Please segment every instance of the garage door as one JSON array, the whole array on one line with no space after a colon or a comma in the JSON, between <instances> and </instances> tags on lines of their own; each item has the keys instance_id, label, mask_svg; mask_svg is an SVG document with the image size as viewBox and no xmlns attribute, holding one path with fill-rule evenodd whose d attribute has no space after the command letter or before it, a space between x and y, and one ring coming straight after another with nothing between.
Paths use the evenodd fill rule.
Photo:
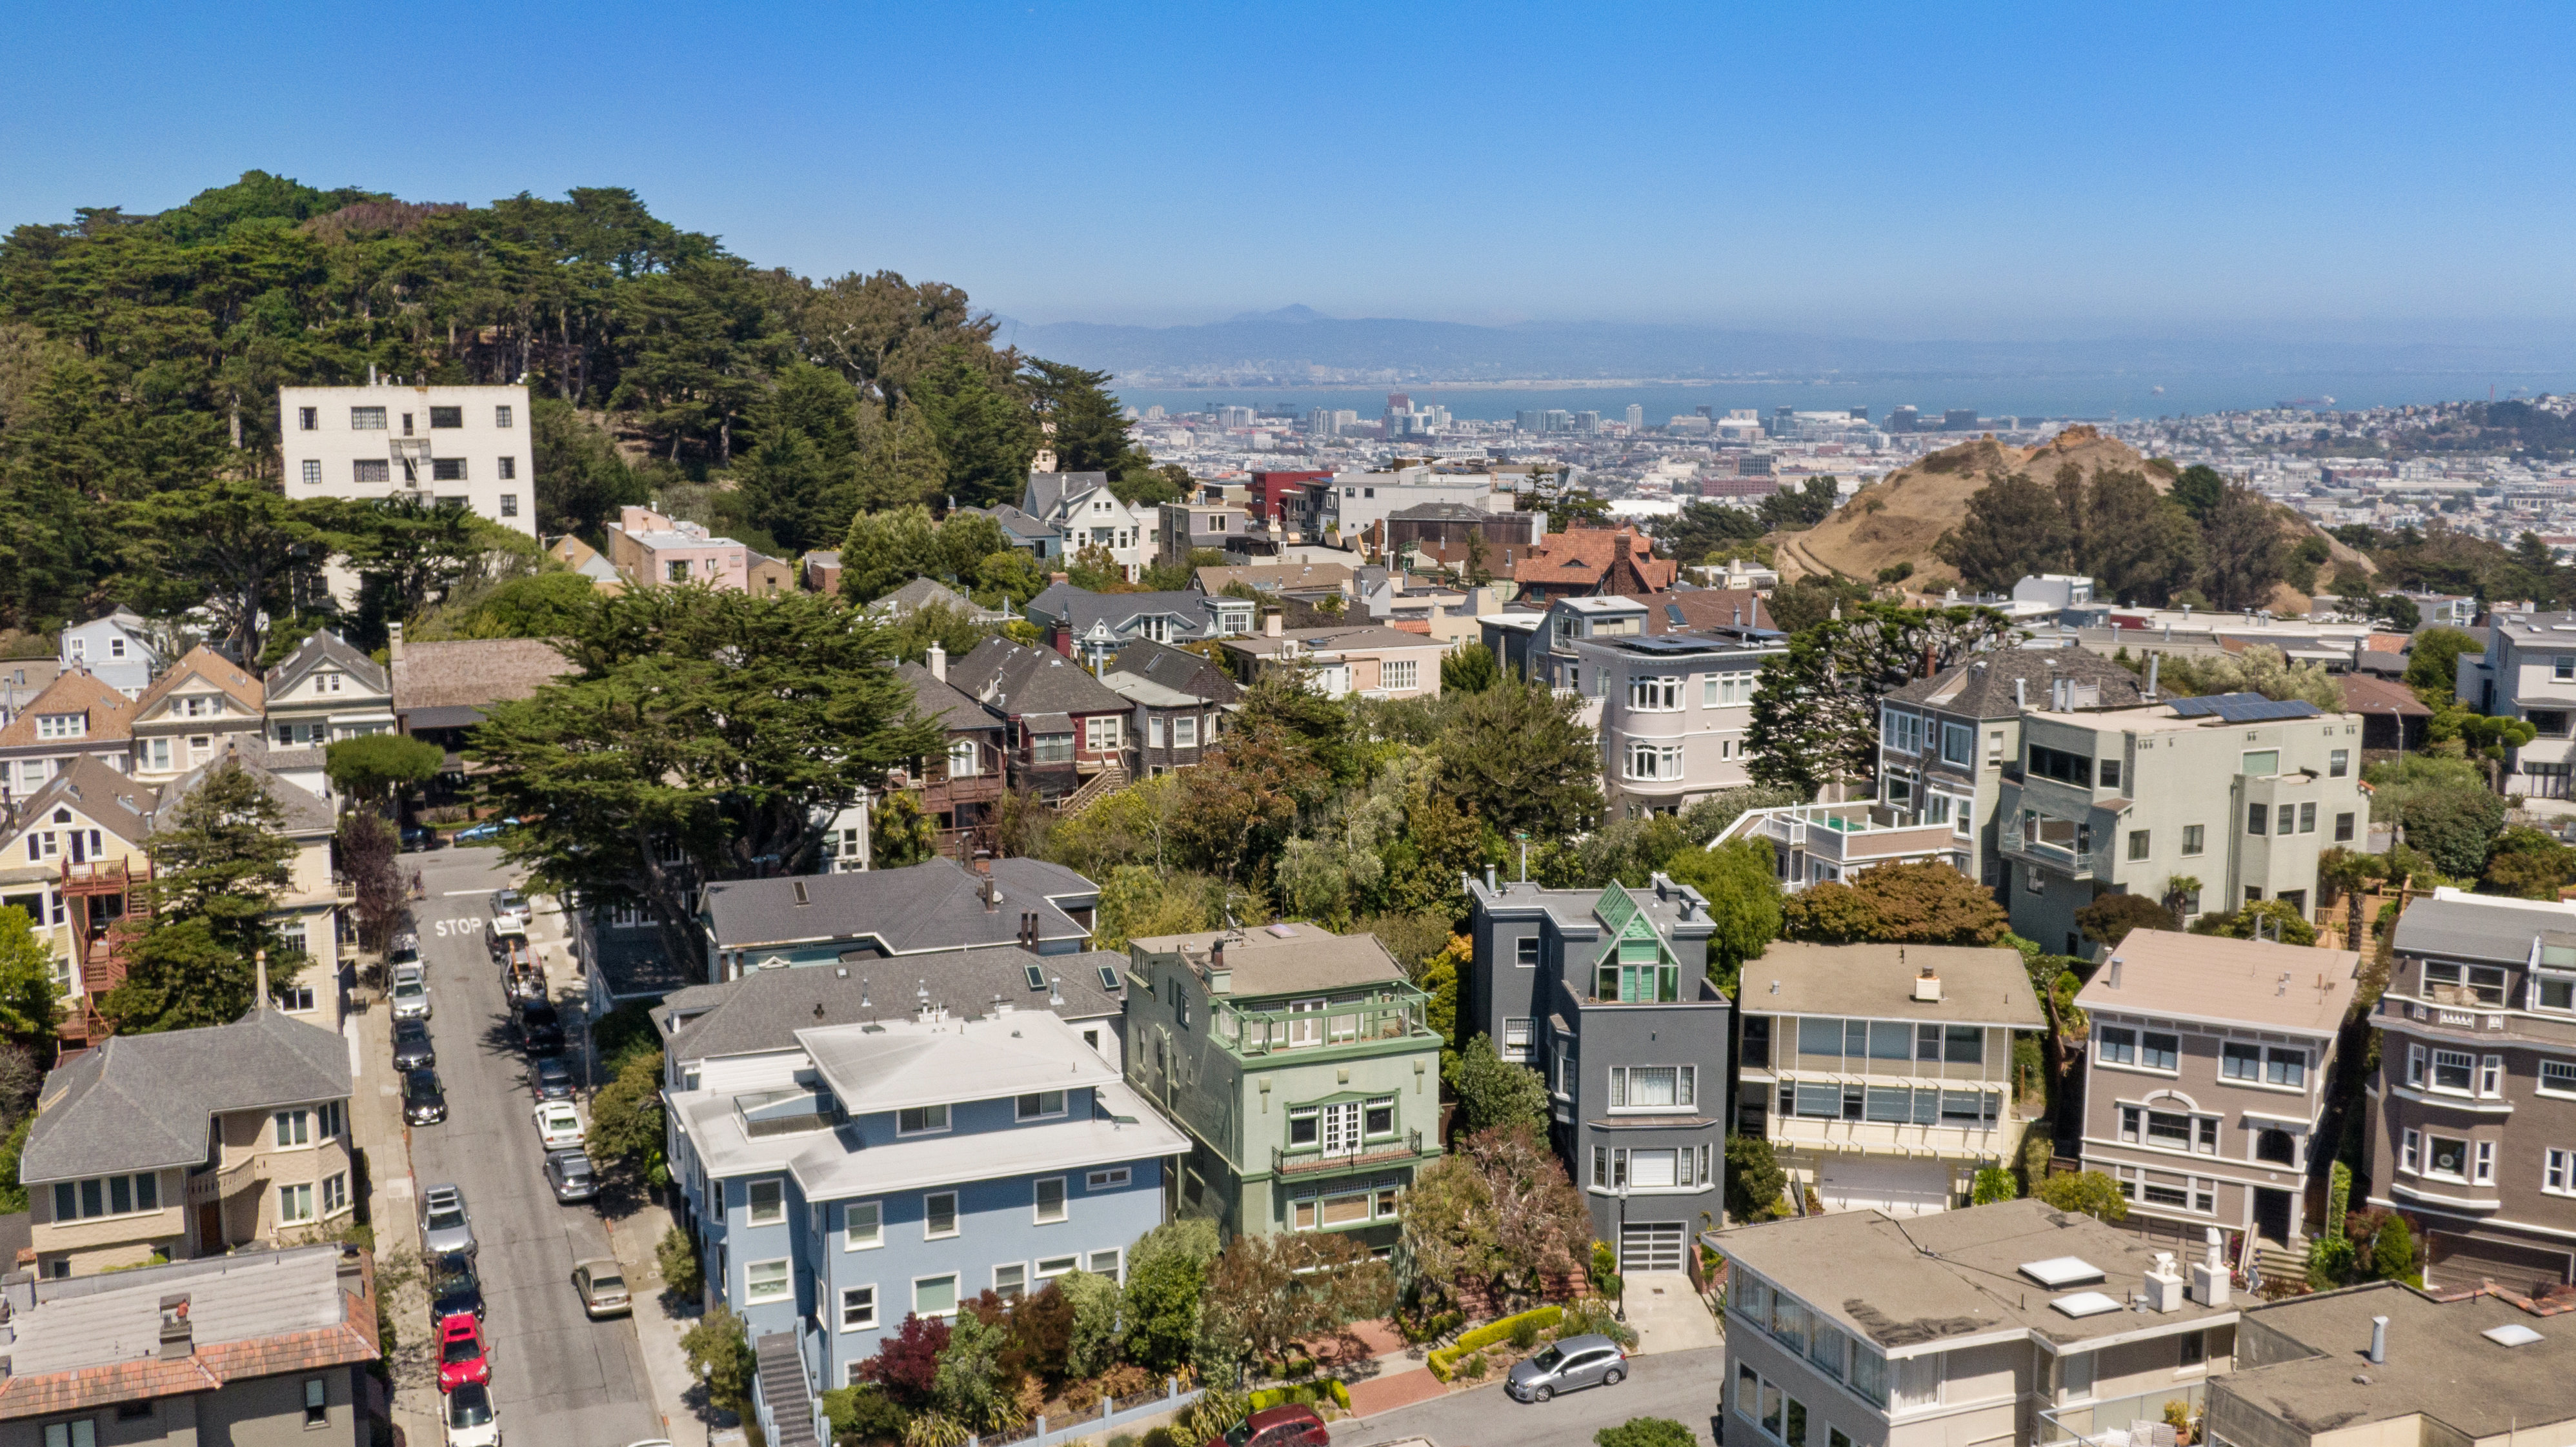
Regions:
<instances>
[{"instance_id":1,"label":"garage door","mask_svg":"<svg viewBox=\"0 0 2576 1447\"><path fill-rule=\"evenodd\" d=\"M1677 1272L1683 1270L1684 1223L1631 1223L1623 1228L1619 1270L1623 1273L1646 1272Z\"/></svg>"},{"instance_id":2,"label":"garage door","mask_svg":"<svg viewBox=\"0 0 2576 1447\"><path fill-rule=\"evenodd\" d=\"M2569 1281L2570 1257L2567 1252L2480 1239L2437 1230L2430 1233L2430 1259L2427 1269L2428 1284L2438 1289L2473 1289L2488 1281L2517 1293L2533 1294Z\"/></svg>"},{"instance_id":3,"label":"garage door","mask_svg":"<svg viewBox=\"0 0 2576 1447\"><path fill-rule=\"evenodd\" d=\"M1822 1168L1817 1192L1826 1210L1877 1209L1891 1215L1912 1215L1945 1210L1951 1205L1951 1167L1940 1161L1880 1159L1829 1160Z\"/></svg>"}]
</instances>

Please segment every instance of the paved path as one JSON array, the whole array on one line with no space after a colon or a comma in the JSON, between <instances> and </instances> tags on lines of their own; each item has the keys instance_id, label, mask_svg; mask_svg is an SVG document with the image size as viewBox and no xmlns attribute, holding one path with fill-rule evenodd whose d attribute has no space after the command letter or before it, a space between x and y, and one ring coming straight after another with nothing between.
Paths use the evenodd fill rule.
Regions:
<instances>
[{"instance_id":1,"label":"paved path","mask_svg":"<svg viewBox=\"0 0 2576 1447\"><path fill-rule=\"evenodd\" d=\"M1656 1273L1636 1272L1625 1277L1627 1322L1639 1335L1637 1355L1653 1355L1721 1346L1722 1340L1715 1318L1685 1272Z\"/></svg>"},{"instance_id":2,"label":"paved path","mask_svg":"<svg viewBox=\"0 0 2576 1447\"><path fill-rule=\"evenodd\" d=\"M569 1282L574 1262L613 1254L599 1214L588 1205L559 1205L544 1184L524 1060L509 1030L500 979L482 931L490 909L484 892L510 882L494 848L449 848L405 858L421 867L428 897L414 905L435 1008L432 1029L451 1115L445 1123L414 1129L411 1142L412 1175L419 1186L453 1182L463 1188L477 1237L494 1359L494 1397L508 1441L566 1447L614 1447L663 1434L633 1326L628 1320L588 1321Z\"/></svg>"},{"instance_id":3,"label":"paved path","mask_svg":"<svg viewBox=\"0 0 2576 1447\"><path fill-rule=\"evenodd\" d=\"M1710 1445L1724 1367L1723 1349L1703 1348L1631 1359L1634 1375L1622 1384L1572 1393L1545 1404L1516 1404L1495 1384L1334 1425L1334 1447L1375 1447L1413 1437L1427 1437L1439 1447L1592 1447L1594 1432L1642 1416L1671 1418L1689 1425L1698 1444Z\"/></svg>"}]
</instances>

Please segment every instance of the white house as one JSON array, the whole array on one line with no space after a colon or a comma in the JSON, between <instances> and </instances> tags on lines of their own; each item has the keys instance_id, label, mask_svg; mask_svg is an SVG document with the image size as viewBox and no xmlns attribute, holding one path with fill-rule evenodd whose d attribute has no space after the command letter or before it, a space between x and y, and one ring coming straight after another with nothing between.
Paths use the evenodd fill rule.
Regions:
<instances>
[{"instance_id":1,"label":"white house","mask_svg":"<svg viewBox=\"0 0 2576 1447\"><path fill-rule=\"evenodd\" d=\"M97 619L63 629L59 636L59 663L66 668L77 664L130 699L138 698L150 684L163 659L146 632L146 620L121 606Z\"/></svg>"},{"instance_id":2,"label":"white house","mask_svg":"<svg viewBox=\"0 0 2576 1447\"><path fill-rule=\"evenodd\" d=\"M535 537L534 472L528 390L522 386L423 386L372 384L280 388L280 431L286 493L291 498L374 499L405 495L459 503L491 521Z\"/></svg>"}]
</instances>

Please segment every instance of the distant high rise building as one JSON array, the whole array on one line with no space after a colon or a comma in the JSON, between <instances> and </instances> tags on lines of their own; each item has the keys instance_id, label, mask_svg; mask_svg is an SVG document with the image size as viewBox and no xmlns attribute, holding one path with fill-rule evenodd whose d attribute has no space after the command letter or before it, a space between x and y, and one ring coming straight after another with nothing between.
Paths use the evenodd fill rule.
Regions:
<instances>
[{"instance_id":1,"label":"distant high rise building","mask_svg":"<svg viewBox=\"0 0 2576 1447\"><path fill-rule=\"evenodd\" d=\"M1318 407L1310 410L1307 419L1307 429L1310 435L1321 437L1332 437L1338 435L1338 430L1334 423L1334 413L1329 409Z\"/></svg>"},{"instance_id":2,"label":"distant high rise building","mask_svg":"<svg viewBox=\"0 0 2576 1447\"><path fill-rule=\"evenodd\" d=\"M1869 407L1855 407L1848 409L1848 416L1853 420L1865 422L1869 420Z\"/></svg>"},{"instance_id":3,"label":"distant high rise building","mask_svg":"<svg viewBox=\"0 0 2576 1447\"><path fill-rule=\"evenodd\" d=\"M1711 405L1701 405L1694 408L1695 415L1713 418L1714 414Z\"/></svg>"},{"instance_id":4,"label":"distant high rise building","mask_svg":"<svg viewBox=\"0 0 2576 1447\"><path fill-rule=\"evenodd\" d=\"M1166 410L1160 405L1153 405L1144 409L1143 416L1146 421L1164 421L1167 415Z\"/></svg>"},{"instance_id":5,"label":"distant high rise building","mask_svg":"<svg viewBox=\"0 0 2576 1447\"><path fill-rule=\"evenodd\" d=\"M1975 431L1978 425L1978 414L1975 408L1956 409L1945 409L1943 416L1942 431Z\"/></svg>"},{"instance_id":6,"label":"distant high rise building","mask_svg":"<svg viewBox=\"0 0 2576 1447\"><path fill-rule=\"evenodd\" d=\"M1408 412L1412 410L1412 404L1408 393L1392 392L1387 396L1387 411L1392 412Z\"/></svg>"},{"instance_id":7,"label":"distant high rise building","mask_svg":"<svg viewBox=\"0 0 2576 1447\"><path fill-rule=\"evenodd\" d=\"M1644 424L1644 410L1641 404L1631 403L1626 410L1626 422L1632 432L1642 431Z\"/></svg>"},{"instance_id":8,"label":"distant high rise building","mask_svg":"<svg viewBox=\"0 0 2576 1447\"><path fill-rule=\"evenodd\" d=\"M1578 435L1598 435L1600 430L1600 415L1598 411L1585 410L1572 413L1571 430Z\"/></svg>"},{"instance_id":9,"label":"distant high rise building","mask_svg":"<svg viewBox=\"0 0 2576 1447\"><path fill-rule=\"evenodd\" d=\"M1917 408L1908 405L1892 408L1887 421L1887 431L1893 434L1905 434L1917 431L1919 415Z\"/></svg>"}]
</instances>

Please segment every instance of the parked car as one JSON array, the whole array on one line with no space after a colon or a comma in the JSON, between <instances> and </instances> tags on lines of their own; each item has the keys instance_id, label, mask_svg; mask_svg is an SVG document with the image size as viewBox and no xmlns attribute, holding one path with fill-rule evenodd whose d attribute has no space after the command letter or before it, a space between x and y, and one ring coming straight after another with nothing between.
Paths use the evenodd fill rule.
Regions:
<instances>
[{"instance_id":1,"label":"parked car","mask_svg":"<svg viewBox=\"0 0 2576 1447\"><path fill-rule=\"evenodd\" d=\"M434 1069L420 1068L406 1071L403 1076L401 1090L405 1123L412 1125L423 1125L443 1122L449 1115L441 1083Z\"/></svg>"},{"instance_id":2,"label":"parked car","mask_svg":"<svg viewBox=\"0 0 2576 1447\"><path fill-rule=\"evenodd\" d=\"M487 945L495 963L507 967L515 954L533 956L524 921L512 918L493 920L486 931Z\"/></svg>"},{"instance_id":3,"label":"parked car","mask_svg":"<svg viewBox=\"0 0 2576 1447\"><path fill-rule=\"evenodd\" d=\"M484 1301L475 1264L472 1258L461 1253L450 1253L436 1258L429 1274L433 1321L441 1325L451 1318L465 1315L480 1320L484 1313Z\"/></svg>"},{"instance_id":4,"label":"parked car","mask_svg":"<svg viewBox=\"0 0 2576 1447\"><path fill-rule=\"evenodd\" d=\"M397 1069L403 1071L433 1067L437 1061L434 1042L426 1023L422 1019L395 1020L392 1031L392 1062Z\"/></svg>"},{"instance_id":5,"label":"parked car","mask_svg":"<svg viewBox=\"0 0 2576 1447\"><path fill-rule=\"evenodd\" d=\"M532 1115L543 1148L550 1151L581 1145L583 1137L583 1125L575 1106L567 1101L547 1101L535 1105Z\"/></svg>"},{"instance_id":6,"label":"parked car","mask_svg":"<svg viewBox=\"0 0 2576 1447\"><path fill-rule=\"evenodd\" d=\"M415 824L401 827L401 847L404 852L427 852L436 848L438 843L438 835L436 831L426 826Z\"/></svg>"},{"instance_id":7,"label":"parked car","mask_svg":"<svg viewBox=\"0 0 2576 1447\"><path fill-rule=\"evenodd\" d=\"M423 1191L422 1249L430 1254L459 1253L470 1257L476 1254L477 1247L466 1203L460 1187L453 1184L436 1184Z\"/></svg>"},{"instance_id":8,"label":"parked car","mask_svg":"<svg viewBox=\"0 0 2576 1447\"><path fill-rule=\"evenodd\" d=\"M549 1152L542 1171L559 1204L593 1200L598 1193L595 1168L583 1149L562 1149Z\"/></svg>"},{"instance_id":9,"label":"parked car","mask_svg":"<svg viewBox=\"0 0 2576 1447\"><path fill-rule=\"evenodd\" d=\"M539 1101L572 1100L576 1094L571 1069L560 1057L542 1057L531 1063L530 1082L535 1099Z\"/></svg>"},{"instance_id":10,"label":"parked car","mask_svg":"<svg viewBox=\"0 0 2576 1447\"><path fill-rule=\"evenodd\" d=\"M397 967L393 973L390 994L393 1018L398 1021L405 1020L427 1021L432 1015L432 1003L424 970L416 964Z\"/></svg>"},{"instance_id":11,"label":"parked car","mask_svg":"<svg viewBox=\"0 0 2576 1447\"><path fill-rule=\"evenodd\" d=\"M439 1363L439 1386L441 1391L450 1391L465 1384L489 1384L491 1372L490 1354L478 1320L469 1316L450 1318L441 1328Z\"/></svg>"},{"instance_id":12,"label":"parked car","mask_svg":"<svg viewBox=\"0 0 2576 1447\"><path fill-rule=\"evenodd\" d=\"M456 831L452 836L452 842L458 846L492 842L499 838L505 827L502 821L490 821L471 825Z\"/></svg>"},{"instance_id":13,"label":"parked car","mask_svg":"<svg viewBox=\"0 0 2576 1447\"><path fill-rule=\"evenodd\" d=\"M619 1262L612 1259L594 1259L577 1263L572 1279L587 1314L594 1319L624 1314L631 1310L631 1296Z\"/></svg>"},{"instance_id":14,"label":"parked car","mask_svg":"<svg viewBox=\"0 0 2576 1447\"><path fill-rule=\"evenodd\" d=\"M487 1384L467 1383L448 1393L446 1400L445 1425L447 1447L501 1447L502 1436Z\"/></svg>"},{"instance_id":15,"label":"parked car","mask_svg":"<svg viewBox=\"0 0 2576 1447\"><path fill-rule=\"evenodd\" d=\"M1598 1385L1615 1385L1626 1376L1626 1354L1609 1336L1589 1334L1561 1340L1511 1368L1505 1383L1507 1394L1520 1401L1543 1403L1563 1391Z\"/></svg>"},{"instance_id":16,"label":"parked car","mask_svg":"<svg viewBox=\"0 0 2576 1447\"><path fill-rule=\"evenodd\" d=\"M565 1047L565 1038L558 1011L550 1004L539 1002L524 1002L519 1008L516 1021L523 1048L532 1055L545 1055L558 1053Z\"/></svg>"},{"instance_id":17,"label":"parked car","mask_svg":"<svg viewBox=\"0 0 2576 1447\"><path fill-rule=\"evenodd\" d=\"M406 934L397 936L391 944L387 959L388 969L397 970L407 967L419 968L422 963L418 935Z\"/></svg>"},{"instance_id":18,"label":"parked car","mask_svg":"<svg viewBox=\"0 0 2576 1447\"><path fill-rule=\"evenodd\" d=\"M505 887L494 892L491 898L492 917L496 924L505 921L515 922L523 931L530 922L531 912L527 898L516 889Z\"/></svg>"},{"instance_id":19,"label":"parked car","mask_svg":"<svg viewBox=\"0 0 2576 1447\"><path fill-rule=\"evenodd\" d=\"M1299 1405L1282 1405L1253 1413L1238 1425L1206 1443L1204 1447L1329 1447L1329 1435L1325 1423L1310 1407Z\"/></svg>"}]
</instances>

